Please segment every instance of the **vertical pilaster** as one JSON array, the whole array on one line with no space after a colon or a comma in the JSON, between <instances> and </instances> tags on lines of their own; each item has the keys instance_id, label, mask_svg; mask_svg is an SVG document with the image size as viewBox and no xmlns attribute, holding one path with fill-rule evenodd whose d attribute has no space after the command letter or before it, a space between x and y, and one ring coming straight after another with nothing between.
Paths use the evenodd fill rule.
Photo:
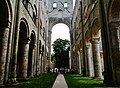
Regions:
<instances>
[{"instance_id":1,"label":"vertical pilaster","mask_svg":"<svg viewBox=\"0 0 120 88\"><path fill-rule=\"evenodd\" d=\"M104 66L104 84L107 85L114 85L114 74L112 60L112 52L111 45L110 40L111 42L110 35L110 31L108 27L108 24L105 10L104 1L106 0L98 0L99 7L99 11L100 15L99 14L100 17L101 31L102 42L103 50Z\"/></svg>"},{"instance_id":2,"label":"vertical pilaster","mask_svg":"<svg viewBox=\"0 0 120 88\"><path fill-rule=\"evenodd\" d=\"M92 45L93 57L94 67L94 71L95 79L102 79L102 70L101 65L100 54L99 45L99 41L96 37L96 40L95 37L92 41Z\"/></svg>"}]
</instances>

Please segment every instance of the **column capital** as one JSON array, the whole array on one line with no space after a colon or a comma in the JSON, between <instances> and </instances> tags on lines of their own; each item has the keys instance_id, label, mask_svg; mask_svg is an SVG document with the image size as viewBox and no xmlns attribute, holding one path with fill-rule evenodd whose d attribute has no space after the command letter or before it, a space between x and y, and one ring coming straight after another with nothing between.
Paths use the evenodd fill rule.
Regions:
<instances>
[{"instance_id":1,"label":"column capital","mask_svg":"<svg viewBox=\"0 0 120 88\"><path fill-rule=\"evenodd\" d=\"M31 40L30 37L27 37L21 41L25 44L29 44Z\"/></svg>"},{"instance_id":2,"label":"column capital","mask_svg":"<svg viewBox=\"0 0 120 88\"><path fill-rule=\"evenodd\" d=\"M82 52L82 48L81 47L80 52Z\"/></svg>"},{"instance_id":3,"label":"column capital","mask_svg":"<svg viewBox=\"0 0 120 88\"><path fill-rule=\"evenodd\" d=\"M7 28L11 29L9 28L11 28L12 21L11 23L8 19L7 24Z\"/></svg>"},{"instance_id":4,"label":"column capital","mask_svg":"<svg viewBox=\"0 0 120 88\"><path fill-rule=\"evenodd\" d=\"M113 21L109 22L109 26L113 28L118 28L120 25L120 21L118 20Z\"/></svg>"},{"instance_id":5,"label":"column capital","mask_svg":"<svg viewBox=\"0 0 120 88\"><path fill-rule=\"evenodd\" d=\"M86 44L86 48L89 49L90 48L90 44Z\"/></svg>"},{"instance_id":6,"label":"column capital","mask_svg":"<svg viewBox=\"0 0 120 88\"><path fill-rule=\"evenodd\" d=\"M32 47L32 49L35 49L36 45L37 44L33 44Z\"/></svg>"},{"instance_id":7,"label":"column capital","mask_svg":"<svg viewBox=\"0 0 120 88\"><path fill-rule=\"evenodd\" d=\"M93 38L91 41L92 45L94 43L95 44L99 44L99 42L100 38Z\"/></svg>"}]
</instances>

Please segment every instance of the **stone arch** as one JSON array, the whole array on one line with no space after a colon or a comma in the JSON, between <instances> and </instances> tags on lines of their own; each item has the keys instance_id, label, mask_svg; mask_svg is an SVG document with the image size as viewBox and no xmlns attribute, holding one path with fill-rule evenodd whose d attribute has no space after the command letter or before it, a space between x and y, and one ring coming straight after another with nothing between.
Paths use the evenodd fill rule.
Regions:
<instances>
[{"instance_id":1,"label":"stone arch","mask_svg":"<svg viewBox=\"0 0 120 88\"><path fill-rule=\"evenodd\" d=\"M17 76L18 78L22 78L23 79L27 77L27 71L28 57L28 52L30 39L29 36L29 28L27 22L23 17L20 22L19 28L20 30L19 31L19 35L18 48L17 63Z\"/></svg>"},{"instance_id":2,"label":"stone arch","mask_svg":"<svg viewBox=\"0 0 120 88\"><path fill-rule=\"evenodd\" d=\"M27 76L28 77L33 77L33 69L34 67L33 68L34 62L34 58L35 54L33 53L35 53L36 41L36 36L34 31L32 31L30 37L29 51L28 63Z\"/></svg>"},{"instance_id":3,"label":"stone arch","mask_svg":"<svg viewBox=\"0 0 120 88\"><path fill-rule=\"evenodd\" d=\"M11 28L11 26L12 22L11 24L12 18L12 9L11 4L9 0L0 0L0 47L1 45L0 50L0 85L3 84L5 74L6 75L8 74L4 72L6 71L4 70L8 70L5 66L5 64L7 64L5 60L7 59L7 55L8 51L7 51L9 47L8 45L9 39L10 34L9 36Z\"/></svg>"},{"instance_id":4,"label":"stone arch","mask_svg":"<svg viewBox=\"0 0 120 88\"><path fill-rule=\"evenodd\" d=\"M70 30L71 26L70 23L71 25L70 20L64 20L64 21L60 19L57 19L57 20L51 23L50 22L51 28L52 29L54 25L61 23L62 23L68 26Z\"/></svg>"},{"instance_id":5,"label":"stone arch","mask_svg":"<svg viewBox=\"0 0 120 88\"><path fill-rule=\"evenodd\" d=\"M29 26L27 20L25 18L21 18L21 23L23 23L26 30L24 31L25 33L23 34L26 34L26 37L29 37L30 31L29 30Z\"/></svg>"},{"instance_id":6,"label":"stone arch","mask_svg":"<svg viewBox=\"0 0 120 88\"><path fill-rule=\"evenodd\" d=\"M100 27L100 23L98 18L96 18L93 22L92 24L91 31L92 38L99 38L100 37L99 34Z\"/></svg>"},{"instance_id":7,"label":"stone arch","mask_svg":"<svg viewBox=\"0 0 120 88\"><path fill-rule=\"evenodd\" d=\"M120 15L120 0L113 0L113 2L111 4L110 17L110 19L114 19L118 20L120 17L119 13Z\"/></svg>"},{"instance_id":8,"label":"stone arch","mask_svg":"<svg viewBox=\"0 0 120 88\"><path fill-rule=\"evenodd\" d=\"M89 29L87 32L86 30L85 36L85 40L86 44L90 43L91 37L91 33Z\"/></svg>"}]
</instances>

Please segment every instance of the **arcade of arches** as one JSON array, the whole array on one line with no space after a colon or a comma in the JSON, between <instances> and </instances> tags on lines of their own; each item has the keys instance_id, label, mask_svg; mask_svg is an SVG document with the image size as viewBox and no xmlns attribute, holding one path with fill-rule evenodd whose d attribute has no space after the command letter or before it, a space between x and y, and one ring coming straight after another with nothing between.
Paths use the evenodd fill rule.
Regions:
<instances>
[{"instance_id":1,"label":"arcade of arches","mask_svg":"<svg viewBox=\"0 0 120 88\"><path fill-rule=\"evenodd\" d=\"M0 0L0 86L15 83L19 81L25 80L29 78L38 76L45 72L46 72L46 68L51 66L51 34L52 28L55 24L59 23L63 23L67 25L70 29L70 55L69 59L70 63L69 64L70 68L74 68L79 74L83 74L85 76L89 76L95 79L103 79L104 74L104 84L109 85L113 85L120 86L120 28L120 0L76 0L76 4L73 10L73 0Z\"/></svg>"}]
</instances>

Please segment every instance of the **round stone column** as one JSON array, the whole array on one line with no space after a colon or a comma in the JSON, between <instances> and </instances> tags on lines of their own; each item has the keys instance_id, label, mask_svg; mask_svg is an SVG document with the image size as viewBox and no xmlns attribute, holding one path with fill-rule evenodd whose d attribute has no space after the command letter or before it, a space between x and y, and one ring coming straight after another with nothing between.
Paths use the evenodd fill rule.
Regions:
<instances>
[{"instance_id":1,"label":"round stone column","mask_svg":"<svg viewBox=\"0 0 120 88\"><path fill-rule=\"evenodd\" d=\"M5 69L6 58L7 52L8 42L9 32L10 28L8 27L9 28L5 28L3 31L2 38L2 42L0 42L1 43L0 50L0 85L2 85L4 81ZM2 30L2 29L1 28L1 30Z\"/></svg>"},{"instance_id":2,"label":"round stone column","mask_svg":"<svg viewBox=\"0 0 120 88\"><path fill-rule=\"evenodd\" d=\"M40 59L39 63L39 67L40 75L42 73L41 70L41 49L39 52L39 61Z\"/></svg>"},{"instance_id":3,"label":"round stone column","mask_svg":"<svg viewBox=\"0 0 120 88\"><path fill-rule=\"evenodd\" d=\"M29 65L28 70L28 77L33 77L34 75L34 63L35 53L35 49L36 45L32 45L31 48L31 53L28 54L31 54L31 57L29 57L29 59L32 58L31 59L30 63L28 59L28 67ZM30 51L30 50L29 49L29 51Z\"/></svg>"},{"instance_id":4,"label":"round stone column","mask_svg":"<svg viewBox=\"0 0 120 88\"><path fill-rule=\"evenodd\" d=\"M79 62L78 67L79 71L78 69L80 75L82 73L81 66L81 59L80 50L78 53L78 64Z\"/></svg>"},{"instance_id":5,"label":"round stone column","mask_svg":"<svg viewBox=\"0 0 120 88\"><path fill-rule=\"evenodd\" d=\"M86 47L86 58L88 62L87 61L88 65L88 75L91 77L93 77L93 68L92 61L90 53L90 44L87 44Z\"/></svg>"},{"instance_id":6,"label":"round stone column","mask_svg":"<svg viewBox=\"0 0 120 88\"><path fill-rule=\"evenodd\" d=\"M83 74L83 62L82 57L83 53L82 55L82 49L80 49L80 56L81 60L80 58L81 64L81 74Z\"/></svg>"},{"instance_id":7,"label":"round stone column","mask_svg":"<svg viewBox=\"0 0 120 88\"><path fill-rule=\"evenodd\" d=\"M35 76L34 75L34 66L35 60L34 62L35 56L35 49L36 45L33 45L34 49L33 47L32 54L32 67L31 71L32 69L31 73L31 77Z\"/></svg>"},{"instance_id":8,"label":"round stone column","mask_svg":"<svg viewBox=\"0 0 120 88\"><path fill-rule=\"evenodd\" d=\"M41 63L40 58L41 50L39 50L39 57L37 59L37 76L41 75L40 74L40 61Z\"/></svg>"},{"instance_id":9,"label":"round stone column","mask_svg":"<svg viewBox=\"0 0 120 88\"><path fill-rule=\"evenodd\" d=\"M28 38L23 41L23 45L22 50L23 48L22 53L23 51L22 55L23 54L21 58L22 59L22 63L21 68L22 68L20 73L20 77L24 79L28 78L27 77L27 73L28 65L28 57L29 47L30 39Z\"/></svg>"},{"instance_id":10,"label":"round stone column","mask_svg":"<svg viewBox=\"0 0 120 88\"><path fill-rule=\"evenodd\" d=\"M101 66L100 53L99 45L99 41L96 37L96 39L93 39L92 42L92 47L93 57L94 71L94 75L95 79L102 79L102 70Z\"/></svg>"}]
</instances>

